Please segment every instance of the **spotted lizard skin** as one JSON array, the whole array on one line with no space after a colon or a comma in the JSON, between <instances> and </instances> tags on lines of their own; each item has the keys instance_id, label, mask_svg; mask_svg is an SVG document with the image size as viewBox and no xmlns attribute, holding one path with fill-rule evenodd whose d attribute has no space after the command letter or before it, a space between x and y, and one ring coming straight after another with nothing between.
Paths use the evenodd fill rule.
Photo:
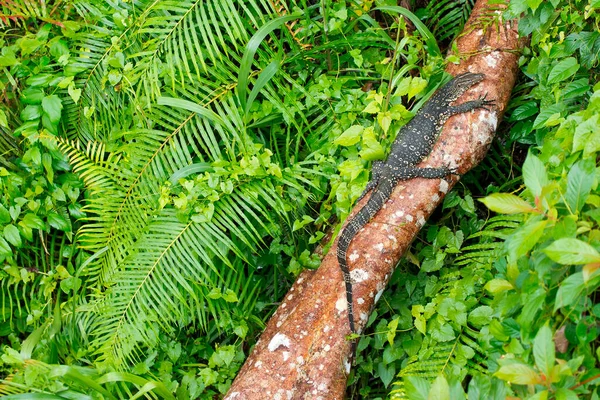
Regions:
<instances>
[{"instance_id":1,"label":"spotted lizard skin","mask_svg":"<svg viewBox=\"0 0 600 400\"><path fill-rule=\"evenodd\" d=\"M347 251L353 238L362 228L382 207L389 198L393 190L399 181L407 180L417 177L436 179L444 178L451 174L456 172L448 167L432 168L418 168L417 165L429 155L440 133L443 126L450 116L480 108L486 108L494 103L483 96L476 100L468 101L458 105L450 105L455 100L471 87L484 79L484 74L465 73L455 77L434 94L417 113L412 120L400 130L389 154L385 161L374 161L372 169L372 177L365 190L359 200L372 190L367 204L348 222L339 239L337 247L337 256L339 265L342 271L345 283L348 308L348 316L351 333L356 333L355 329L353 309L353 293L351 277L347 262ZM352 340L352 352L354 355L356 343Z\"/></svg>"}]
</instances>

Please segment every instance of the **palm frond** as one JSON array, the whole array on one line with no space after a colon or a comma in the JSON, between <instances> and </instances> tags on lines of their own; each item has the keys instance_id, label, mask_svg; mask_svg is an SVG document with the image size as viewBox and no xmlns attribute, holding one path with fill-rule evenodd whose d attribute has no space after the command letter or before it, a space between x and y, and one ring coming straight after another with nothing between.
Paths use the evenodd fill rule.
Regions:
<instances>
[{"instance_id":1,"label":"palm frond","mask_svg":"<svg viewBox=\"0 0 600 400\"><path fill-rule=\"evenodd\" d=\"M427 24L431 29L437 40L441 42L447 40L451 40L460 33L470 14L475 2L474 0L440 0L442 1L430 2L425 7Z\"/></svg>"}]
</instances>

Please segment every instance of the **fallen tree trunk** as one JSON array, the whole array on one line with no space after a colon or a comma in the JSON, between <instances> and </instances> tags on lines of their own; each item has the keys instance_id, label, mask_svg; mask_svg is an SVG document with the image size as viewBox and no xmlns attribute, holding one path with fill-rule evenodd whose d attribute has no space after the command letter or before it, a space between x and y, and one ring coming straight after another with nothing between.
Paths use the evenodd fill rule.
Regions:
<instances>
[{"instance_id":1,"label":"fallen tree trunk","mask_svg":"<svg viewBox=\"0 0 600 400\"><path fill-rule=\"evenodd\" d=\"M317 271L304 271L298 278L269 322L260 339L231 386L225 399L340 399L344 397L347 376L351 366L349 360L350 344L345 338L349 332L344 284L335 253L336 241ZM462 61L458 65L450 64L447 69L453 76L463 72L485 73L486 78L460 98L457 103L475 99L485 94L496 102L491 111L478 110L454 116L446 123L441 135L429 158L420 165L424 167L457 166L459 173L464 174L482 160L493 138L496 128L508 101L518 70L517 63L519 43L516 25L502 20L500 5L488 5L487 0L478 0L462 36L456 41ZM429 216L459 178L445 180L416 178L399 184L385 206L354 239L348 251L354 286L355 316L359 317L357 329L362 330L375 303L379 299L395 266ZM367 196L353 208L356 213L367 201Z\"/></svg>"}]
</instances>

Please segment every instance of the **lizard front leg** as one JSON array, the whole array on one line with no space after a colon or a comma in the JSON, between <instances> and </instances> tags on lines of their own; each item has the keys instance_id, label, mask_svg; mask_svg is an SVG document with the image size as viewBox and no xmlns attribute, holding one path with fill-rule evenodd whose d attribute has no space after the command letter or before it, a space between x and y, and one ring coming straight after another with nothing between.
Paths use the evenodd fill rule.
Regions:
<instances>
[{"instance_id":1,"label":"lizard front leg","mask_svg":"<svg viewBox=\"0 0 600 400\"><path fill-rule=\"evenodd\" d=\"M468 101L458 105L454 106L449 106L449 115L453 115L462 113L470 111L478 108L482 108L488 111L490 111L488 107L495 104L493 100L487 100L486 97L488 95L485 95L476 100Z\"/></svg>"}]
</instances>

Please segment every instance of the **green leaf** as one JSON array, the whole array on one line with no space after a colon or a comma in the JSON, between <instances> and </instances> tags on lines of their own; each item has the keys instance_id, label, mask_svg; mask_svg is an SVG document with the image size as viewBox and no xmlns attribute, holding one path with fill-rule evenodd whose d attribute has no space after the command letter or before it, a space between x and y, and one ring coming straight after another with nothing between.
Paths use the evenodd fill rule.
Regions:
<instances>
[{"instance_id":1,"label":"green leaf","mask_svg":"<svg viewBox=\"0 0 600 400\"><path fill-rule=\"evenodd\" d=\"M71 82L68 87L68 93L69 95L72 99L75 104L77 104L80 98L82 91L82 89L76 88L75 83L76 82Z\"/></svg>"},{"instance_id":2,"label":"green leaf","mask_svg":"<svg viewBox=\"0 0 600 400\"><path fill-rule=\"evenodd\" d=\"M583 159L572 166L568 174L568 179L567 188L565 196L566 201L570 208L571 212L576 213L582 208L589 195L594 182L595 174L595 164L593 160L589 159Z\"/></svg>"},{"instance_id":3,"label":"green leaf","mask_svg":"<svg viewBox=\"0 0 600 400\"><path fill-rule=\"evenodd\" d=\"M439 374L434 381L431 386L428 395L428 400L450 400L449 386L447 381L443 374Z\"/></svg>"},{"instance_id":4,"label":"green leaf","mask_svg":"<svg viewBox=\"0 0 600 400\"><path fill-rule=\"evenodd\" d=\"M389 343L392 347L394 343L394 339L396 335L396 331L399 323L400 318L398 316L388 323L387 328L388 330L387 335L387 339Z\"/></svg>"},{"instance_id":5,"label":"green leaf","mask_svg":"<svg viewBox=\"0 0 600 400\"><path fill-rule=\"evenodd\" d=\"M513 285L508 281L507 280L495 278L491 280L487 283L486 284L484 288L490 292L490 293L495 294L508 290L514 289Z\"/></svg>"},{"instance_id":6,"label":"green leaf","mask_svg":"<svg viewBox=\"0 0 600 400\"><path fill-rule=\"evenodd\" d=\"M48 215L47 219L50 226L56 229L61 230L66 232L70 232L71 230L70 223L62 216L54 212L49 212Z\"/></svg>"},{"instance_id":7,"label":"green leaf","mask_svg":"<svg viewBox=\"0 0 600 400\"><path fill-rule=\"evenodd\" d=\"M493 375L500 379L515 384L525 385L532 384L537 384L541 382L541 379L537 372L534 369L527 365L519 363L512 363L514 364L504 365Z\"/></svg>"},{"instance_id":8,"label":"green leaf","mask_svg":"<svg viewBox=\"0 0 600 400\"><path fill-rule=\"evenodd\" d=\"M515 195L506 193L494 193L479 200L483 203L491 210L498 213L507 214L529 213L535 210L528 202Z\"/></svg>"},{"instance_id":9,"label":"green leaf","mask_svg":"<svg viewBox=\"0 0 600 400\"><path fill-rule=\"evenodd\" d=\"M555 399L558 400L576 400L580 399L576 392L573 391L566 388L557 388L556 393Z\"/></svg>"},{"instance_id":10,"label":"green leaf","mask_svg":"<svg viewBox=\"0 0 600 400\"><path fill-rule=\"evenodd\" d=\"M347 146L351 146L359 142L361 138L361 134L365 128L360 125L353 125L344 131L339 137L335 139L333 143L338 145Z\"/></svg>"},{"instance_id":11,"label":"green leaf","mask_svg":"<svg viewBox=\"0 0 600 400\"><path fill-rule=\"evenodd\" d=\"M222 297L226 302L230 303L234 303L239 301L239 300L236 294L230 289L226 289L222 296Z\"/></svg>"},{"instance_id":12,"label":"green leaf","mask_svg":"<svg viewBox=\"0 0 600 400\"><path fill-rule=\"evenodd\" d=\"M377 366L377 371L381 380L386 388L387 388L393 379L395 374L395 369L394 364L391 364L387 366L382 362L380 362Z\"/></svg>"},{"instance_id":13,"label":"green leaf","mask_svg":"<svg viewBox=\"0 0 600 400\"><path fill-rule=\"evenodd\" d=\"M533 347L533 353L536 365L538 368L546 377L550 377L555 361L555 345L554 345L552 332L547 323L538 331L538 332L534 340Z\"/></svg>"},{"instance_id":14,"label":"green leaf","mask_svg":"<svg viewBox=\"0 0 600 400\"><path fill-rule=\"evenodd\" d=\"M542 251L551 259L559 264L568 265L572 265L594 263L600 263L600 253L593 247L589 244L578 239L572 238L562 238L552 243Z\"/></svg>"},{"instance_id":15,"label":"green leaf","mask_svg":"<svg viewBox=\"0 0 600 400\"><path fill-rule=\"evenodd\" d=\"M12 255L12 250L11 248L4 238L0 237L0 255L4 256L5 257Z\"/></svg>"},{"instance_id":16,"label":"green leaf","mask_svg":"<svg viewBox=\"0 0 600 400\"><path fill-rule=\"evenodd\" d=\"M535 197L540 197L542 190L542 188L548 184L548 179L546 169L544 165L540 159L531 153L529 153L523 165L523 176L525 185Z\"/></svg>"},{"instance_id":17,"label":"green leaf","mask_svg":"<svg viewBox=\"0 0 600 400\"><path fill-rule=\"evenodd\" d=\"M510 116L510 121L517 121L525 119L538 113L539 110L536 101L530 101L530 102L523 104L515 109Z\"/></svg>"},{"instance_id":18,"label":"green leaf","mask_svg":"<svg viewBox=\"0 0 600 400\"><path fill-rule=\"evenodd\" d=\"M529 222L519 228L506 240L505 244L509 253L509 260L515 262L522 256L526 255L537 243L541 237L548 222L546 219L541 221L533 222Z\"/></svg>"},{"instance_id":19,"label":"green leaf","mask_svg":"<svg viewBox=\"0 0 600 400\"><path fill-rule=\"evenodd\" d=\"M429 394L430 385L429 381L423 378L416 376L409 375L411 376L405 376L404 379L405 389L407 398L413 400L428 400Z\"/></svg>"},{"instance_id":20,"label":"green leaf","mask_svg":"<svg viewBox=\"0 0 600 400\"><path fill-rule=\"evenodd\" d=\"M45 96L42 101L42 108L45 113L53 124L57 124L61 118L62 102L58 96L54 95Z\"/></svg>"},{"instance_id":21,"label":"green leaf","mask_svg":"<svg viewBox=\"0 0 600 400\"><path fill-rule=\"evenodd\" d=\"M360 153L360 157L368 161L378 160L385 157L385 153L383 148L376 138L374 130L372 127L364 129L362 141L362 147Z\"/></svg>"},{"instance_id":22,"label":"green leaf","mask_svg":"<svg viewBox=\"0 0 600 400\"><path fill-rule=\"evenodd\" d=\"M40 105L44 97L44 90L37 88L33 88L29 87L31 88L24 89L21 94L20 100L25 104L33 104Z\"/></svg>"},{"instance_id":23,"label":"green leaf","mask_svg":"<svg viewBox=\"0 0 600 400\"><path fill-rule=\"evenodd\" d=\"M21 241L21 237L20 233L18 229L15 225L11 224L4 226L3 234L5 239L11 244L16 247L20 247L22 242Z\"/></svg>"},{"instance_id":24,"label":"green leaf","mask_svg":"<svg viewBox=\"0 0 600 400\"><path fill-rule=\"evenodd\" d=\"M29 121L39 119L41 116L41 110L40 106L36 105L27 105L21 112L20 116L23 121Z\"/></svg>"},{"instance_id":25,"label":"green leaf","mask_svg":"<svg viewBox=\"0 0 600 400\"><path fill-rule=\"evenodd\" d=\"M562 281L557 292L554 309L555 312L562 307L570 306L573 305L586 290L583 273L579 272L576 272Z\"/></svg>"},{"instance_id":26,"label":"green leaf","mask_svg":"<svg viewBox=\"0 0 600 400\"><path fill-rule=\"evenodd\" d=\"M480 328L490 323L492 318L493 313L493 309L488 306L479 306L469 313L468 321L477 328Z\"/></svg>"},{"instance_id":27,"label":"green leaf","mask_svg":"<svg viewBox=\"0 0 600 400\"><path fill-rule=\"evenodd\" d=\"M11 221L12 218L11 217L9 211L3 206L5 205L0 204L0 224L5 224Z\"/></svg>"},{"instance_id":28,"label":"green leaf","mask_svg":"<svg viewBox=\"0 0 600 400\"><path fill-rule=\"evenodd\" d=\"M26 228L33 229L37 229L44 230L45 228L45 224L43 220L39 217L36 215L31 213L27 213L24 217L19 223L19 225L21 225L25 227Z\"/></svg>"},{"instance_id":29,"label":"green leaf","mask_svg":"<svg viewBox=\"0 0 600 400\"><path fill-rule=\"evenodd\" d=\"M576 58L572 57L568 57L557 64L553 67L548 76L548 83L551 84L557 83L567 79L576 73L579 69L579 65Z\"/></svg>"}]
</instances>

